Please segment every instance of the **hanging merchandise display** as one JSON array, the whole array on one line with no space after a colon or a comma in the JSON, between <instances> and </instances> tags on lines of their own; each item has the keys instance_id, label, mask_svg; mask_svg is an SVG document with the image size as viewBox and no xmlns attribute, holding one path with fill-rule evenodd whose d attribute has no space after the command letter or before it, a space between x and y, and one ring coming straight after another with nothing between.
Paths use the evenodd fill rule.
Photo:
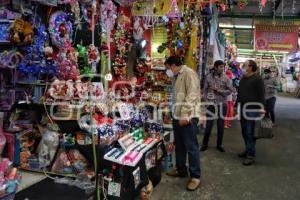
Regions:
<instances>
[{"instance_id":1,"label":"hanging merchandise display","mask_svg":"<svg viewBox=\"0 0 300 200\"><path fill-rule=\"evenodd\" d=\"M72 42L72 40L73 28L71 20L70 22L68 16L65 12L59 11L58 11L51 15L49 26L49 30L52 42L56 47L61 48L61 49L66 47L68 48Z\"/></svg>"}]
</instances>

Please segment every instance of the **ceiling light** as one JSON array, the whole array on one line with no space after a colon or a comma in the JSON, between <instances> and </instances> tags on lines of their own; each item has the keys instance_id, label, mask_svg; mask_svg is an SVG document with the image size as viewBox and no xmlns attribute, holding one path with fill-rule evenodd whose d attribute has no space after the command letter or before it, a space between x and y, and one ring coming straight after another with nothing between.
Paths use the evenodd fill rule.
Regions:
<instances>
[{"instance_id":1,"label":"ceiling light","mask_svg":"<svg viewBox=\"0 0 300 200\"><path fill-rule=\"evenodd\" d=\"M220 23L219 26L221 28L230 28L245 29L254 29L255 27L251 25L238 25L226 24Z\"/></svg>"}]
</instances>

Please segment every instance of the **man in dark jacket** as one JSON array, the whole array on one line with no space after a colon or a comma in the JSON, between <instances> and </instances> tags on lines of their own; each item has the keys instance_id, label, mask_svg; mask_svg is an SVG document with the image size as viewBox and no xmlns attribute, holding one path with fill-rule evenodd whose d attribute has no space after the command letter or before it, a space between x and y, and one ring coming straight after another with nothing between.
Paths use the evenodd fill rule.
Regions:
<instances>
[{"instance_id":1,"label":"man in dark jacket","mask_svg":"<svg viewBox=\"0 0 300 200\"><path fill-rule=\"evenodd\" d=\"M264 112L265 104L265 97L264 84L263 80L257 72L258 68L256 62L252 60L247 60L244 64L242 68L244 75L240 82L240 85L238 89L238 94L236 106L239 105L241 109L241 124L242 134L245 144L245 151L238 156L245 159L243 163L245 165L250 165L254 164L255 160L256 153L255 144L256 146L256 141L254 137L255 125L255 121L259 119L261 114Z\"/></svg>"}]
</instances>

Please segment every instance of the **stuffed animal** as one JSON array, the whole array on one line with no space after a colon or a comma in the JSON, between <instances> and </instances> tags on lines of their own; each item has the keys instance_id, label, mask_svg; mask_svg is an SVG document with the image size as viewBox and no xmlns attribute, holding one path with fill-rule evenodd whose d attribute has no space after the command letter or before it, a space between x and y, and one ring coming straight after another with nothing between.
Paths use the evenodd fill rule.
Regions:
<instances>
[{"instance_id":1,"label":"stuffed animal","mask_svg":"<svg viewBox=\"0 0 300 200\"><path fill-rule=\"evenodd\" d=\"M33 42L33 38L34 34L33 25L30 23L26 21L24 23L23 32L24 38L23 42L26 44L32 43Z\"/></svg>"},{"instance_id":2,"label":"stuffed animal","mask_svg":"<svg viewBox=\"0 0 300 200\"><path fill-rule=\"evenodd\" d=\"M16 19L12 24L10 28L10 38L11 42L16 43L20 43L21 41L21 35L23 31L24 27L24 22L25 24L24 20L20 19Z\"/></svg>"},{"instance_id":3,"label":"stuffed animal","mask_svg":"<svg viewBox=\"0 0 300 200\"><path fill-rule=\"evenodd\" d=\"M20 18L17 18L12 24L9 30L10 32L10 41L14 43L21 43L28 44L33 42L34 30L34 28L32 24L31 23Z\"/></svg>"}]
</instances>

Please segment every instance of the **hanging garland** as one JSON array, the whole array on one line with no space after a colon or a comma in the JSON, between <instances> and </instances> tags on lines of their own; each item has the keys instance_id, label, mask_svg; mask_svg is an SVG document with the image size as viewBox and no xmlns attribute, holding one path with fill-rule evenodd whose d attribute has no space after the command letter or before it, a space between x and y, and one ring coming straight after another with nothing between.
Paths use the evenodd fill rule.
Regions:
<instances>
[{"instance_id":1,"label":"hanging garland","mask_svg":"<svg viewBox=\"0 0 300 200\"><path fill-rule=\"evenodd\" d=\"M59 11L57 11L51 16L49 26L49 31L51 38L52 43L57 47L60 48L64 48L71 45L73 32L72 23L73 22L69 21L68 16L65 12Z\"/></svg>"}]
</instances>

